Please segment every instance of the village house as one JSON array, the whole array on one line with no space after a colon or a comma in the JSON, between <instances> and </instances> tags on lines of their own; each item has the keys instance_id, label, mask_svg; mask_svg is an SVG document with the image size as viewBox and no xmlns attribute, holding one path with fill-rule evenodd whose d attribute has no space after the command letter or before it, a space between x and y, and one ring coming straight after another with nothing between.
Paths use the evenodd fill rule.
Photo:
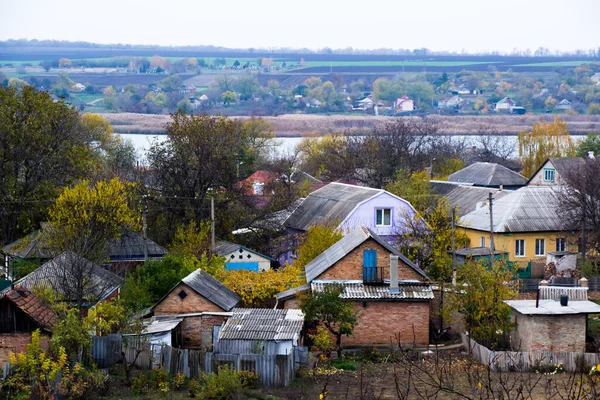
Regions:
<instances>
[{"instance_id":1,"label":"village house","mask_svg":"<svg viewBox=\"0 0 600 400\"><path fill-rule=\"evenodd\" d=\"M259 253L244 246L225 241L217 241L215 248L215 253L219 256L226 258L225 267L228 270L247 270L255 272L263 272L271 269L272 264L277 264L277 261L265 255Z\"/></svg>"},{"instance_id":2,"label":"village house","mask_svg":"<svg viewBox=\"0 0 600 400\"><path fill-rule=\"evenodd\" d=\"M478 187L492 188L515 189L527 185L527 178L522 175L507 168L499 164L484 162L476 162L448 176L448 182L468 183Z\"/></svg>"},{"instance_id":3,"label":"village house","mask_svg":"<svg viewBox=\"0 0 600 400\"><path fill-rule=\"evenodd\" d=\"M152 308L155 319L174 318L181 318L181 347L191 349L211 349L217 336L219 327L223 325L227 318L231 315L231 310L242 300L239 296L206 272L199 269L184 278L176 285L162 298Z\"/></svg>"},{"instance_id":4,"label":"village house","mask_svg":"<svg viewBox=\"0 0 600 400\"><path fill-rule=\"evenodd\" d=\"M438 103L438 108L458 108L464 101L464 99L458 95L456 95L446 100L440 100Z\"/></svg>"},{"instance_id":5,"label":"village house","mask_svg":"<svg viewBox=\"0 0 600 400\"><path fill-rule=\"evenodd\" d=\"M408 97L406 96L401 96L403 97L397 99L394 104L394 106L396 110L396 112L407 112L414 111L415 107L414 106L414 101Z\"/></svg>"},{"instance_id":6,"label":"village house","mask_svg":"<svg viewBox=\"0 0 600 400\"><path fill-rule=\"evenodd\" d=\"M493 227L490 226L489 207L482 207L463 216L457 221L457 226L463 229L470 242L470 247L490 247L490 229L494 234L494 249L508 253L508 262L516 263L519 268L531 270L533 264L541 265L542 274L548 252L554 252L577 251L578 239L578 227L570 226L565 222L563 212L558 201L555 188L547 186L527 186L514 191L498 199L493 199Z\"/></svg>"},{"instance_id":7,"label":"village house","mask_svg":"<svg viewBox=\"0 0 600 400\"><path fill-rule=\"evenodd\" d=\"M39 328L41 335L41 343L43 347L47 347L49 338L54 326L58 321L58 317L51 308L46 305L37 297L28 290L23 288L4 290L0 295L0 367L4 367L4 363L8 362L10 353L22 353L26 351L26 347L31 341L31 333Z\"/></svg>"},{"instance_id":8,"label":"village house","mask_svg":"<svg viewBox=\"0 0 600 400\"><path fill-rule=\"evenodd\" d=\"M305 266L307 285L282 292L277 295L277 307L286 309L299 308L300 302L298 295L302 292L324 290L328 285L341 284L345 287L340 297L352 303L357 313L357 322L352 336L342 338L342 346L389 346L391 342L409 346L415 345L420 346L429 344L429 324L430 304L433 294L428 278L422 270L367 227L357 227Z\"/></svg>"},{"instance_id":9,"label":"village house","mask_svg":"<svg viewBox=\"0 0 600 400\"><path fill-rule=\"evenodd\" d=\"M567 110L572 108L572 106L571 102L566 99L562 99L561 101L556 104L555 109L560 110Z\"/></svg>"},{"instance_id":10,"label":"village house","mask_svg":"<svg viewBox=\"0 0 600 400\"><path fill-rule=\"evenodd\" d=\"M566 157L564 158L550 158L546 160L530 178L527 183L528 186L555 186L565 184L564 178L569 172L578 171L584 166L586 160L582 157ZM593 153L589 156L593 158Z\"/></svg>"},{"instance_id":11,"label":"village house","mask_svg":"<svg viewBox=\"0 0 600 400\"><path fill-rule=\"evenodd\" d=\"M508 97L504 97L504 98L497 102L495 106L495 111L498 112L511 112L514 106L515 107L516 106L516 102L510 98Z\"/></svg>"},{"instance_id":12,"label":"village house","mask_svg":"<svg viewBox=\"0 0 600 400\"><path fill-rule=\"evenodd\" d=\"M478 209L484 207L488 207L489 203L489 194L492 193L494 199L497 200L511 193L511 191L500 189L474 186L472 183L464 183L443 181L431 180L430 183L433 191L446 199L450 209L456 209L456 216L460 217Z\"/></svg>"}]
</instances>

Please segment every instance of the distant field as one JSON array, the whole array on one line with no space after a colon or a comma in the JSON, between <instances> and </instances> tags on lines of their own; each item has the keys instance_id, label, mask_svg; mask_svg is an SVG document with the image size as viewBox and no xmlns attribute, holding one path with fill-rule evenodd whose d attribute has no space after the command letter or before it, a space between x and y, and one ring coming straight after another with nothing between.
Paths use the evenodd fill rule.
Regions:
<instances>
[{"instance_id":1,"label":"distant field","mask_svg":"<svg viewBox=\"0 0 600 400\"><path fill-rule=\"evenodd\" d=\"M380 66L385 67L395 66L400 67L404 66L409 67L433 66L440 67L447 66L451 67L484 64L494 64L495 62L482 61L478 62L470 61L333 61L329 62L325 61L306 61L304 64L305 67L327 67L331 66L338 67L376 67Z\"/></svg>"},{"instance_id":2,"label":"distant field","mask_svg":"<svg viewBox=\"0 0 600 400\"><path fill-rule=\"evenodd\" d=\"M577 67L583 64L589 63L592 61L589 60L585 61L565 61L547 62L541 63L521 64L517 64L518 66L523 67Z\"/></svg>"},{"instance_id":3,"label":"distant field","mask_svg":"<svg viewBox=\"0 0 600 400\"><path fill-rule=\"evenodd\" d=\"M30 64L33 66L37 66L42 61L38 60L30 61L17 60L19 61L9 60L0 60L0 66L4 66L6 64L11 64L14 66L19 66L23 64Z\"/></svg>"}]
</instances>

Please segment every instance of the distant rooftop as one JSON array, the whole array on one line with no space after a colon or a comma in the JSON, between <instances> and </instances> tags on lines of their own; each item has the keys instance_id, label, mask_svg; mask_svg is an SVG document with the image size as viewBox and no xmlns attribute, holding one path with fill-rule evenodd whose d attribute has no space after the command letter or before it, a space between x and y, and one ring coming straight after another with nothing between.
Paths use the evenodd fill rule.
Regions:
<instances>
[{"instance_id":1,"label":"distant rooftop","mask_svg":"<svg viewBox=\"0 0 600 400\"><path fill-rule=\"evenodd\" d=\"M471 183L476 186L493 187L498 187L502 185L506 187L517 186L524 186L527 182L527 178L499 164L483 162L476 162L452 174L448 178L448 182L454 182Z\"/></svg>"}]
</instances>

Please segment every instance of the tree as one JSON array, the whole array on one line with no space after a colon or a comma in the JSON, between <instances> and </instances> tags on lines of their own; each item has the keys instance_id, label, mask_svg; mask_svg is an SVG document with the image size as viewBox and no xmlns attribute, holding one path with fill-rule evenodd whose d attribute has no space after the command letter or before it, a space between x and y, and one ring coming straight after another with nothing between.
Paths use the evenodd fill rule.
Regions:
<instances>
[{"instance_id":1,"label":"tree","mask_svg":"<svg viewBox=\"0 0 600 400\"><path fill-rule=\"evenodd\" d=\"M131 186L124 184L116 178L109 182L101 181L92 186L88 181L84 181L72 187L64 189L49 212L46 241L50 249L57 254L68 251L93 262L104 263L108 255L108 248L110 241L118 239L124 230L136 230L139 226L139 217L131 208L128 200L131 196Z\"/></svg>"},{"instance_id":2,"label":"tree","mask_svg":"<svg viewBox=\"0 0 600 400\"><path fill-rule=\"evenodd\" d=\"M600 154L600 137L594 133L591 133L586 136L586 138L582 140L577 144L576 153L577 157L583 157L588 156L589 152L592 152L595 156Z\"/></svg>"},{"instance_id":3,"label":"tree","mask_svg":"<svg viewBox=\"0 0 600 400\"><path fill-rule=\"evenodd\" d=\"M588 107L587 113L590 115L600 115L600 104L598 103L590 103Z\"/></svg>"},{"instance_id":4,"label":"tree","mask_svg":"<svg viewBox=\"0 0 600 400\"><path fill-rule=\"evenodd\" d=\"M296 266L303 267L334 244L343 238L343 233L338 231L334 225L315 225L309 227L297 250L298 257L294 264Z\"/></svg>"},{"instance_id":5,"label":"tree","mask_svg":"<svg viewBox=\"0 0 600 400\"><path fill-rule=\"evenodd\" d=\"M48 93L36 91L33 87L27 86L20 92L15 89L0 88L0 158L0 235L0 242L11 242L20 234L36 228L38 222L44 219L48 204L52 203L64 186L85 177L93 167L93 141L88 132L81 129L79 113L68 105L61 101L55 102Z\"/></svg>"},{"instance_id":6,"label":"tree","mask_svg":"<svg viewBox=\"0 0 600 400\"><path fill-rule=\"evenodd\" d=\"M150 68L155 69L157 73L165 70L169 67L170 63L170 61L160 56L156 55L151 58L150 63Z\"/></svg>"},{"instance_id":7,"label":"tree","mask_svg":"<svg viewBox=\"0 0 600 400\"><path fill-rule=\"evenodd\" d=\"M221 94L221 99L225 105L228 105L237 101L237 96L235 92L229 91L227 91Z\"/></svg>"},{"instance_id":8,"label":"tree","mask_svg":"<svg viewBox=\"0 0 600 400\"><path fill-rule=\"evenodd\" d=\"M307 78L304 82L304 86L305 84L309 89L313 89L319 86L321 86L322 82L320 78L316 77L309 77L311 78Z\"/></svg>"},{"instance_id":9,"label":"tree","mask_svg":"<svg viewBox=\"0 0 600 400\"><path fill-rule=\"evenodd\" d=\"M334 133L334 134L317 137L305 137L299 145L301 152L303 170L319 179L326 181L334 181L346 178L350 178L354 168L351 166L352 158L348 157L347 149L348 143L344 135Z\"/></svg>"},{"instance_id":10,"label":"tree","mask_svg":"<svg viewBox=\"0 0 600 400\"><path fill-rule=\"evenodd\" d=\"M177 108L178 110L182 110L183 112L188 113L192 111L193 109L193 107L189 99L188 98L184 98L177 103Z\"/></svg>"},{"instance_id":11,"label":"tree","mask_svg":"<svg viewBox=\"0 0 600 400\"><path fill-rule=\"evenodd\" d=\"M237 92L239 92L241 100L247 100L252 99L255 94L259 92L260 86L256 76L250 73L246 73L238 76L237 87Z\"/></svg>"},{"instance_id":12,"label":"tree","mask_svg":"<svg viewBox=\"0 0 600 400\"><path fill-rule=\"evenodd\" d=\"M523 166L522 175L529 176L541 166L548 158L555 157L572 157L575 153L575 147L567 129L567 123L556 117L553 122L546 122L542 121L533 125L531 131L526 131L520 132L518 136L519 152Z\"/></svg>"},{"instance_id":13,"label":"tree","mask_svg":"<svg viewBox=\"0 0 600 400\"><path fill-rule=\"evenodd\" d=\"M61 58L58 60L58 64L59 68L67 68L71 67L72 63L70 59L66 58Z\"/></svg>"},{"instance_id":14,"label":"tree","mask_svg":"<svg viewBox=\"0 0 600 400\"><path fill-rule=\"evenodd\" d=\"M502 336L507 335L514 326L510 319L510 307L502 301L515 299L519 293L509 283L514 279L514 272L502 262L494 262L491 266L475 261L468 261L458 267L457 276L460 290L453 293L446 303L446 313L450 310L456 310L464 316L466 329L470 337L494 351L502 347Z\"/></svg>"},{"instance_id":15,"label":"tree","mask_svg":"<svg viewBox=\"0 0 600 400\"><path fill-rule=\"evenodd\" d=\"M301 303L301 308L305 316L305 321L311 323L316 319L327 328L331 334L336 337L336 349L340 359L342 355L341 340L343 335L348 336L352 334L357 319L357 315L355 310L351 303L347 302L340 297L344 290L344 285L335 283L335 284L326 285L323 291L313 292L310 295L302 296Z\"/></svg>"},{"instance_id":16,"label":"tree","mask_svg":"<svg viewBox=\"0 0 600 400\"><path fill-rule=\"evenodd\" d=\"M10 88L21 89L28 85L27 84L24 80L17 78L13 77L8 80L8 85L6 85Z\"/></svg>"},{"instance_id":17,"label":"tree","mask_svg":"<svg viewBox=\"0 0 600 400\"><path fill-rule=\"evenodd\" d=\"M515 141L508 140L506 136L502 136L496 127L492 125L480 125L477 129L478 134L477 137L476 142L478 149L476 157L476 161L496 163L506 166L510 163L517 146Z\"/></svg>"},{"instance_id":18,"label":"tree","mask_svg":"<svg viewBox=\"0 0 600 400\"><path fill-rule=\"evenodd\" d=\"M198 224L193 220L186 226L182 225L178 227L173 240L169 249L172 254L184 256L193 256L199 259L201 258L203 254L210 250L211 245L210 222L203 221Z\"/></svg>"}]
</instances>

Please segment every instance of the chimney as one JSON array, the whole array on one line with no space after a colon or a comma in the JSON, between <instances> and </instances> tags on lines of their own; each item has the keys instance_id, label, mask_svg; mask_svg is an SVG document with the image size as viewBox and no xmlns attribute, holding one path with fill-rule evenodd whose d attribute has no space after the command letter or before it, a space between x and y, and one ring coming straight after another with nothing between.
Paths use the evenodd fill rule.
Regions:
<instances>
[{"instance_id":1,"label":"chimney","mask_svg":"<svg viewBox=\"0 0 600 400\"><path fill-rule=\"evenodd\" d=\"M399 257L396 255L391 255L390 258L390 293L394 294L399 293L398 280L398 261Z\"/></svg>"},{"instance_id":2,"label":"chimney","mask_svg":"<svg viewBox=\"0 0 600 400\"><path fill-rule=\"evenodd\" d=\"M588 158L593 159L595 159L594 152L595 151L588 151Z\"/></svg>"}]
</instances>

